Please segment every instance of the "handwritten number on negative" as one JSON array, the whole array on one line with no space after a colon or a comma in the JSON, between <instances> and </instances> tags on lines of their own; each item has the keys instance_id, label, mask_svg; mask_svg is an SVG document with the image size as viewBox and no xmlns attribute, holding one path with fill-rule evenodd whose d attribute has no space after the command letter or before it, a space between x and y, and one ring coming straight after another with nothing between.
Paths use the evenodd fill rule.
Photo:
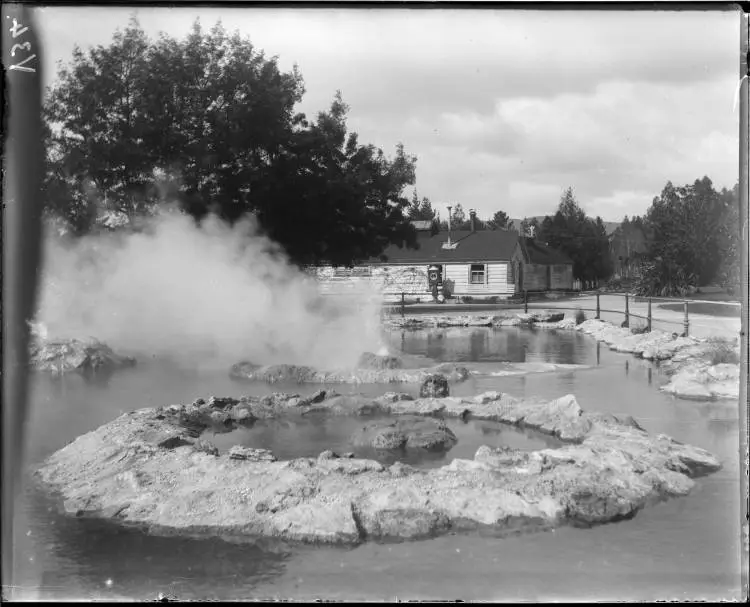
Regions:
<instances>
[{"instance_id":1,"label":"handwritten number on negative","mask_svg":"<svg viewBox=\"0 0 750 607\"><path fill-rule=\"evenodd\" d=\"M34 59L37 55L33 54L20 62L9 66L8 70L16 70L28 72L36 72L36 69L32 67L26 67L25 64ZM30 29L18 23L17 19L13 18L13 24L9 29L10 32L13 38L16 38ZM19 49L29 52L31 51L31 43L27 41L19 43L13 45L10 52L11 56L15 57L16 53Z\"/></svg>"},{"instance_id":2,"label":"handwritten number on negative","mask_svg":"<svg viewBox=\"0 0 750 607\"><path fill-rule=\"evenodd\" d=\"M13 17L13 25L9 30L11 33L13 38L15 38L27 31L29 27L23 27L22 25L18 24L17 20Z\"/></svg>"},{"instance_id":3,"label":"handwritten number on negative","mask_svg":"<svg viewBox=\"0 0 750 607\"><path fill-rule=\"evenodd\" d=\"M18 70L28 72L36 72L35 68L25 67L23 65L37 56L33 54L20 63L9 66L9 70Z\"/></svg>"},{"instance_id":4,"label":"handwritten number on negative","mask_svg":"<svg viewBox=\"0 0 750 607\"><path fill-rule=\"evenodd\" d=\"M19 49L25 49L26 51L30 51L31 49L31 45L29 41L17 44L14 44L11 49L11 56L15 56L16 51Z\"/></svg>"}]
</instances>

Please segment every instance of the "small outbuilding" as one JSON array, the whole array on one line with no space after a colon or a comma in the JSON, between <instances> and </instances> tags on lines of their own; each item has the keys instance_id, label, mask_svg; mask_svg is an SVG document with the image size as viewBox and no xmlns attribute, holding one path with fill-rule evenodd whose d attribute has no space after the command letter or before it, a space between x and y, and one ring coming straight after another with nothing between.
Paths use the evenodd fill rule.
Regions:
<instances>
[{"instance_id":1,"label":"small outbuilding","mask_svg":"<svg viewBox=\"0 0 750 607\"><path fill-rule=\"evenodd\" d=\"M544 243L533 238L525 237L519 239L524 252L525 261L523 269L522 289L528 292L558 290L573 291L574 285L573 266L574 262L566 255L560 251L548 246Z\"/></svg>"}]
</instances>

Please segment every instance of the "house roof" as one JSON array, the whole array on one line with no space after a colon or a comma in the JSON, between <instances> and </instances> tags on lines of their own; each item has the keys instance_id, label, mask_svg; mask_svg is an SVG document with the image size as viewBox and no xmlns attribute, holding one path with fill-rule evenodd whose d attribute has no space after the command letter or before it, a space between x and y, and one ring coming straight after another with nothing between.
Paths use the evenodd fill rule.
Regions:
<instances>
[{"instance_id":1,"label":"house roof","mask_svg":"<svg viewBox=\"0 0 750 607\"><path fill-rule=\"evenodd\" d=\"M381 256L370 259L371 264L386 263L439 263L485 261L505 261L510 260L518 242L518 233L504 230L480 230L475 232L467 231L452 231L451 236L452 243L458 243L455 249L445 249L441 246L448 240L448 233L444 231L434 235L427 233L417 233L418 249L411 249L394 245L388 246Z\"/></svg>"},{"instance_id":2,"label":"house roof","mask_svg":"<svg viewBox=\"0 0 750 607\"><path fill-rule=\"evenodd\" d=\"M573 264L573 262L569 257L559 250L552 248L539 241L532 238L525 237L520 239L523 248L530 263L544 265L554 265Z\"/></svg>"}]
</instances>

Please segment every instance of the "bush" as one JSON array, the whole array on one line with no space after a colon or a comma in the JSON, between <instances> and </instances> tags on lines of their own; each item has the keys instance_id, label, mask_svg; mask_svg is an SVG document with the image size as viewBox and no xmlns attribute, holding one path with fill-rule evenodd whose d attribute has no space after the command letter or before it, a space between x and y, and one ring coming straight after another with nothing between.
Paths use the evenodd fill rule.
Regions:
<instances>
[{"instance_id":1,"label":"bush","mask_svg":"<svg viewBox=\"0 0 750 607\"><path fill-rule=\"evenodd\" d=\"M726 364L739 364L740 360L734 347L730 342L718 340L709 340L710 345L707 351L707 358L711 365Z\"/></svg>"},{"instance_id":2,"label":"bush","mask_svg":"<svg viewBox=\"0 0 750 607\"><path fill-rule=\"evenodd\" d=\"M647 324L641 322L639 323L638 323L634 326L630 328L631 333L634 334L640 334L647 333L648 329Z\"/></svg>"},{"instance_id":3,"label":"bush","mask_svg":"<svg viewBox=\"0 0 750 607\"><path fill-rule=\"evenodd\" d=\"M463 303L472 303L474 300L475 299L471 296L463 296L461 299Z\"/></svg>"},{"instance_id":4,"label":"bush","mask_svg":"<svg viewBox=\"0 0 750 607\"><path fill-rule=\"evenodd\" d=\"M580 325L581 324L586 320L586 316L584 312L584 311L579 308L580 309L576 309L575 314L575 319L576 325Z\"/></svg>"},{"instance_id":5,"label":"bush","mask_svg":"<svg viewBox=\"0 0 750 607\"><path fill-rule=\"evenodd\" d=\"M696 276L680 266L666 260L661 259L644 263L639 277L635 282L633 289L636 295L662 297L683 296L696 286Z\"/></svg>"}]
</instances>

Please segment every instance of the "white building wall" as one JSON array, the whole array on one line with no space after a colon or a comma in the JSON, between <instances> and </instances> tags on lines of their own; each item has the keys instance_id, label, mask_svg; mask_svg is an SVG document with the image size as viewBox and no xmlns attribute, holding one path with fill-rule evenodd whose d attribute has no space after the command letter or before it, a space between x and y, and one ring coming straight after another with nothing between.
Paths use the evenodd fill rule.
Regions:
<instances>
[{"instance_id":1,"label":"white building wall","mask_svg":"<svg viewBox=\"0 0 750 607\"><path fill-rule=\"evenodd\" d=\"M379 290L387 301L401 299L401 294L411 299L420 298L424 301L431 299L427 271L430 264L421 265L382 265L356 268L352 271L325 266L307 269L318 282L320 291L326 294L348 293L369 288ZM471 284L469 279L471 263L442 264L444 280L452 281L452 292L454 296L471 295L488 296L493 295L510 297L516 290L517 275L508 273L509 262L497 262L493 263L477 262L485 267L485 281L481 284Z\"/></svg>"},{"instance_id":2,"label":"white building wall","mask_svg":"<svg viewBox=\"0 0 750 607\"><path fill-rule=\"evenodd\" d=\"M485 280L483 284L470 284L470 271L472 264L444 264L443 278L453 282L453 294L457 296L466 295L487 295L510 296L515 291L513 282L508 283L508 262L490 263L477 262L485 267Z\"/></svg>"}]
</instances>

